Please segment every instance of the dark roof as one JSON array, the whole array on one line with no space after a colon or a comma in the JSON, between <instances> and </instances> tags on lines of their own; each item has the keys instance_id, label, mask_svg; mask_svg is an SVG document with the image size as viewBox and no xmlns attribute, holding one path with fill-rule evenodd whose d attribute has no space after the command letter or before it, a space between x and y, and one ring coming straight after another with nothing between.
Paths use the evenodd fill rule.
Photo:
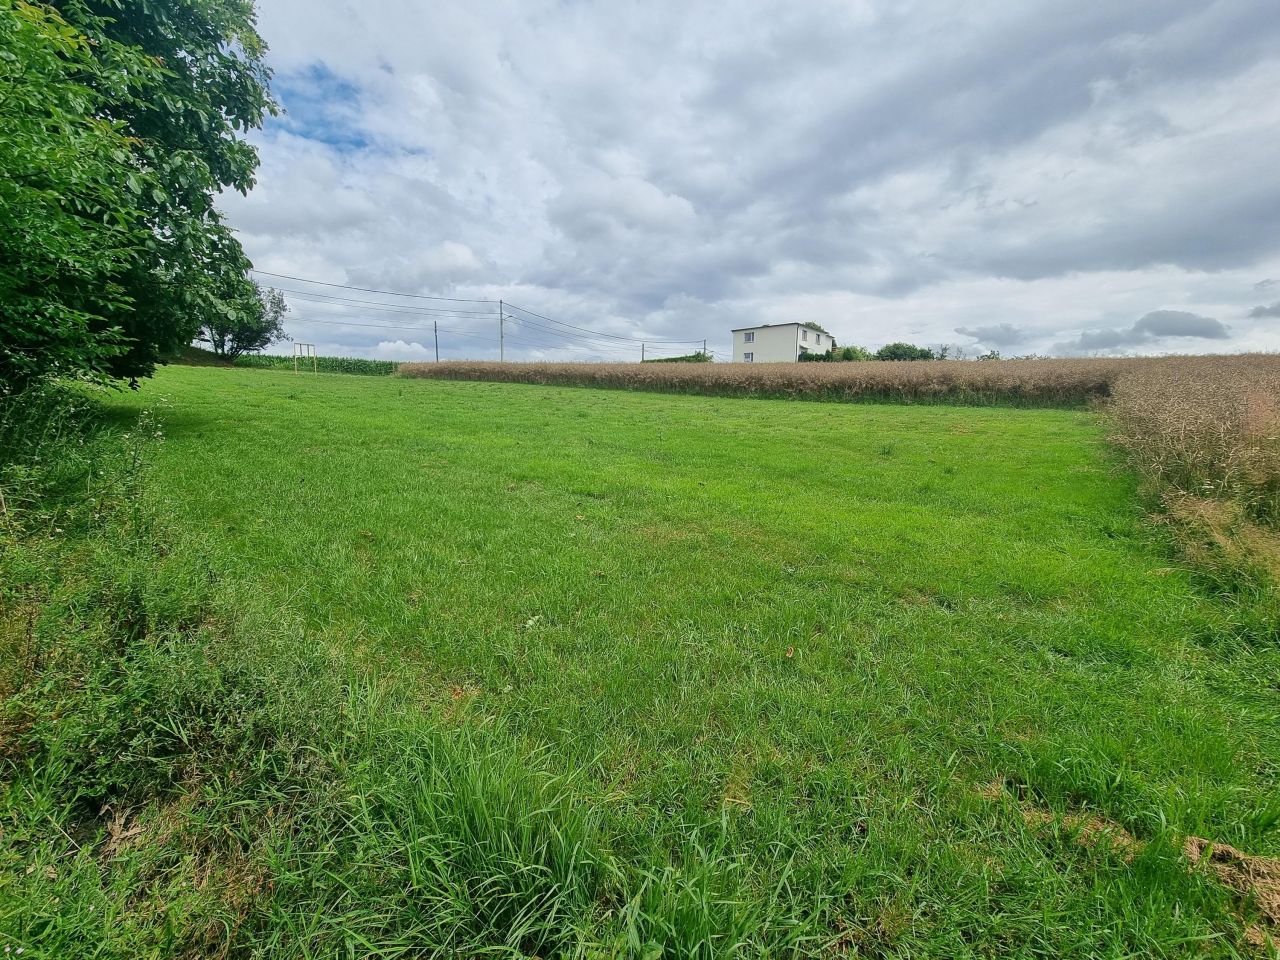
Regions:
<instances>
[{"instance_id":1,"label":"dark roof","mask_svg":"<svg viewBox=\"0 0 1280 960\"><path fill-rule=\"evenodd\" d=\"M751 330L758 330L768 328L774 328L788 326L793 326L802 327L806 325L798 322L786 322L782 323L765 324L742 328L734 328L729 332L739 332ZM823 331L814 331L818 333Z\"/></svg>"}]
</instances>

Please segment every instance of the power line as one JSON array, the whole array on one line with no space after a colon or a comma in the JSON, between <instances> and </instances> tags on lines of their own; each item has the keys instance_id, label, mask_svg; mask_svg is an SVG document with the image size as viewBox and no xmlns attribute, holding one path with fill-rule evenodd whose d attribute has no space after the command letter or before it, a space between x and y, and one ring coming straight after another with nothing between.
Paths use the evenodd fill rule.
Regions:
<instances>
[{"instance_id":1,"label":"power line","mask_svg":"<svg viewBox=\"0 0 1280 960\"><path fill-rule=\"evenodd\" d=\"M669 340L628 336L599 331L552 318L504 301L441 297L382 290L315 280L254 269L253 272L266 276L367 293L444 302L498 304L500 308L504 305L529 316L579 333L573 334L542 326L522 317L512 317L517 323L524 323L570 340L617 344L643 344L679 346L702 343L702 340ZM367 309L393 313L414 313L405 305L341 297L308 291L283 291L296 295L359 305ZM490 312L450 310L435 308L419 308L418 314L431 314L465 316L494 316Z\"/></svg>"},{"instance_id":2,"label":"power line","mask_svg":"<svg viewBox=\"0 0 1280 960\"><path fill-rule=\"evenodd\" d=\"M398 292L367 288L351 285L328 282L269 272L252 268L252 272L262 275L300 282L377 294L429 300L475 303L484 303L495 304L499 301L491 300L443 297Z\"/></svg>"},{"instance_id":3,"label":"power line","mask_svg":"<svg viewBox=\"0 0 1280 960\"><path fill-rule=\"evenodd\" d=\"M376 329L393 329L414 331L424 333L433 331L431 327L415 325L376 324L362 323L355 321L333 320L324 320L308 317L295 316L286 318L286 321L296 321L329 325L362 327ZM448 333L466 338L489 342L493 340L493 336L484 336L448 328L438 328L440 332Z\"/></svg>"},{"instance_id":4,"label":"power line","mask_svg":"<svg viewBox=\"0 0 1280 960\"><path fill-rule=\"evenodd\" d=\"M628 344L599 338L570 333L542 325L521 317L510 318L518 325L540 331L544 331L550 335L561 337L571 342L579 342L592 346L602 345L620 349L632 348Z\"/></svg>"},{"instance_id":5,"label":"power line","mask_svg":"<svg viewBox=\"0 0 1280 960\"><path fill-rule=\"evenodd\" d=\"M386 330L402 330L425 334L429 332L445 333L457 337L482 342L493 346L495 338L491 335L482 335L453 328L435 328L423 325L383 324L366 323L352 320L328 320L297 315L286 317L286 323L295 321L304 323ZM626 350L622 344L607 344L603 346L587 343L557 343L506 336L508 341L529 347L554 350L578 349L615 350ZM713 350L713 355L720 357Z\"/></svg>"},{"instance_id":6,"label":"power line","mask_svg":"<svg viewBox=\"0 0 1280 960\"><path fill-rule=\"evenodd\" d=\"M517 342L552 350L563 351L594 351L598 353L606 353L610 351L616 351L620 349L626 351L631 350L628 346L616 344L606 344L602 345L575 341L557 343L539 339L522 339L531 335L522 331L520 337L507 336L508 341Z\"/></svg>"},{"instance_id":7,"label":"power line","mask_svg":"<svg viewBox=\"0 0 1280 960\"><path fill-rule=\"evenodd\" d=\"M320 303L329 302L357 305L384 311L417 315L447 315L489 317L496 317L498 313L491 311L476 311L457 309L425 307L414 307L377 301L373 301L356 298L348 298L309 291L294 290L289 288L275 288L286 294L308 298Z\"/></svg>"},{"instance_id":8,"label":"power line","mask_svg":"<svg viewBox=\"0 0 1280 960\"><path fill-rule=\"evenodd\" d=\"M542 315L510 303L506 301L506 306L542 320L591 334L597 337L636 343L670 344L679 345L702 343L701 339L684 341L674 340L662 340L647 338L639 338L599 332Z\"/></svg>"}]
</instances>

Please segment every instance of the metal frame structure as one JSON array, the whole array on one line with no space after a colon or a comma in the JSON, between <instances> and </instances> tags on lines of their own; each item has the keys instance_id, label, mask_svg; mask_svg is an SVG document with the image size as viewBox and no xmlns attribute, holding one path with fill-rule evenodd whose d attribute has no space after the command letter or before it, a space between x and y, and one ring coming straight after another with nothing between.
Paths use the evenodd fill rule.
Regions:
<instances>
[{"instance_id":1,"label":"metal frame structure","mask_svg":"<svg viewBox=\"0 0 1280 960\"><path fill-rule=\"evenodd\" d=\"M314 343L294 342L293 347L293 354L294 372L299 374L299 359L304 361L309 358L312 360L313 373L318 373L318 369L316 347Z\"/></svg>"}]
</instances>

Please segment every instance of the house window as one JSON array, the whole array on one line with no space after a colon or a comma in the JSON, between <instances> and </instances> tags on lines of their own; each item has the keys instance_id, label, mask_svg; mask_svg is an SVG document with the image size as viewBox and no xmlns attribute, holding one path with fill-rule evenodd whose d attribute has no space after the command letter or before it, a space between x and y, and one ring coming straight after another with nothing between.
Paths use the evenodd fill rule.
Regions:
<instances>
[{"instance_id":1,"label":"house window","mask_svg":"<svg viewBox=\"0 0 1280 960\"><path fill-rule=\"evenodd\" d=\"M754 356L753 352L745 352L743 356L744 358L744 362L753 362Z\"/></svg>"},{"instance_id":2,"label":"house window","mask_svg":"<svg viewBox=\"0 0 1280 960\"><path fill-rule=\"evenodd\" d=\"M801 331L801 341L808 341L808 331L803 329Z\"/></svg>"},{"instance_id":3,"label":"house window","mask_svg":"<svg viewBox=\"0 0 1280 960\"><path fill-rule=\"evenodd\" d=\"M752 330L744 333L744 343L754 343L755 334Z\"/></svg>"}]
</instances>

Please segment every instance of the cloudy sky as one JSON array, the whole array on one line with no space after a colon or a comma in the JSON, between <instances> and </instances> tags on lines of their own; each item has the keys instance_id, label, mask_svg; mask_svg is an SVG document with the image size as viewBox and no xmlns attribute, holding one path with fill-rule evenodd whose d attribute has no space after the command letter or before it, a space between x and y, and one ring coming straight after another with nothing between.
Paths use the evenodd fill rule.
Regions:
<instances>
[{"instance_id":1,"label":"cloudy sky","mask_svg":"<svg viewBox=\"0 0 1280 960\"><path fill-rule=\"evenodd\" d=\"M497 356L497 305L461 302L501 299L527 310L507 325L507 357L638 359L641 339L652 355L685 351L677 341L702 340L727 355L730 328L768 322L819 321L841 341L874 347L897 339L1014 354L1201 352L1280 348L1280 18L1274 0L974 0L843 0L839 2L487 2L479 0L258 0L284 114L253 138L263 157L257 189L221 202L259 270L368 289L361 291L262 277L291 292L291 332L330 353L410 359L431 355L430 322L439 324L442 356ZM460 298L457 302L395 297L374 290Z\"/></svg>"}]
</instances>

